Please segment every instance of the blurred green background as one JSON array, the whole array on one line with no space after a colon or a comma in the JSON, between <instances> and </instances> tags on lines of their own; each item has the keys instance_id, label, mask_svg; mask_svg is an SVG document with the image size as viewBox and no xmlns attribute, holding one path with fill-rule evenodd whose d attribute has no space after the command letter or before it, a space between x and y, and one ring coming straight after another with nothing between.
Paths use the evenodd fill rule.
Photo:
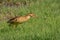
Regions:
<instances>
[{"instance_id":1,"label":"blurred green background","mask_svg":"<svg viewBox=\"0 0 60 40\"><path fill-rule=\"evenodd\" d=\"M60 40L60 0L0 0L0 40ZM32 12L38 16L37 18L32 18L28 21L24 23L18 25L18 27L14 29L13 27L8 26L7 20L8 22L9 18L17 16L21 16L29 13Z\"/></svg>"}]
</instances>

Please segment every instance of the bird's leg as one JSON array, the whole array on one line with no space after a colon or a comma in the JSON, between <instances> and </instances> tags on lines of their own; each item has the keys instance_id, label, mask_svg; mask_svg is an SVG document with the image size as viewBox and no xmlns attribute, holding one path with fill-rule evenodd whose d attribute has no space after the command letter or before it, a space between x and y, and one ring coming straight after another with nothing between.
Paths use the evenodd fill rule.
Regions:
<instances>
[{"instance_id":1,"label":"bird's leg","mask_svg":"<svg viewBox=\"0 0 60 40\"><path fill-rule=\"evenodd\" d=\"M25 31L25 30L22 24L21 27L23 31L24 33Z\"/></svg>"},{"instance_id":2,"label":"bird's leg","mask_svg":"<svg viewBox=\"0 0 60 40\"><path fill-rule=\"evenodd\" d=\"M11 28L12 24L10 22L8 26L10 26Z\"/></svg>"},{"instance_id":3,"label":"bird's leg","mask_svg":"<svg viewBox=\"0 0 60 40\"><path fill-rule=\"evenodd\" d=\"M15 29L18 25L18 23L15 23L14 26Z\"/></svg>"},{"instance_id":4,"label":"bird's leg","mask_svg":"<svg viewBox=\"0 0 60 40\"><path fill-rule=\"evenodd\" d=\"M13 27L15 30L16 26L15 23Z\"/></svg>"},{"instance_id":5,"label":"bird's leg","mask_svg":"<svg viewBox=\"0 0 60 40\"><path fill-rule=\"evenodd\" d=\"M19 26L18 25L18 24L17 22L15 27Z\"/></svg>"}]
</instances>

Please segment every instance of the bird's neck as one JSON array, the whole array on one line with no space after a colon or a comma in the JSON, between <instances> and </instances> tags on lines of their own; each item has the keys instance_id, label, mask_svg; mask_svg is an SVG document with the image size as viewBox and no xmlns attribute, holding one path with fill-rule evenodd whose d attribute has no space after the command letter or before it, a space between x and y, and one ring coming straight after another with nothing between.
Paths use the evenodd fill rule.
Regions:
<instances>
[{"instance_id":1,"label":"bird's neck","mask_svg":"<svg viewBox=\"0 0 60 40\"><path fill-rule=\"evenodd\" d=\"M31 16L27 15L29 16L26 16L27 19L30 19Z\"/></svg>"}]
</instances>

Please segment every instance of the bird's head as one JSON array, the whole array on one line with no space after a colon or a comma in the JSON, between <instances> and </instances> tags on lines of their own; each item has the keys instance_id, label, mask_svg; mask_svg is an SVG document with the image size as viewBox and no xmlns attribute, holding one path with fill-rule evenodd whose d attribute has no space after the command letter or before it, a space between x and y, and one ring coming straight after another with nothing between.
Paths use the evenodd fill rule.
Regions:
<instances>
[{"instance_id":1,"label":"bird's head","mask_svg":"<svg viewBox=\"0 0 60 40\"><path fill-rule=\"evenodd\" d=\"M32 13L27 14L32 17L36 17L36 15Z\"/></svg>"}]
</instances>

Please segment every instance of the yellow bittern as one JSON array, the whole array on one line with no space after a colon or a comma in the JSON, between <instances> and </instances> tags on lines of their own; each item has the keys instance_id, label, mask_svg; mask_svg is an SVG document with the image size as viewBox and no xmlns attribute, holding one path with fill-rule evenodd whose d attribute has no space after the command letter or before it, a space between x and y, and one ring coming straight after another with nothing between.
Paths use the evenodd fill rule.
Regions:
<instances>
[{"instance_id":1,"label":"yellow bittern","mask_svg":"<svg viewBox=\"0 0 60 40\"><path fill-rule=\"evenodd\" d=\"M16 24L14 25L16 26L20 23L22 23L28 21L31 17L35 17L36 15L32 13L30 13L24 16L17 16L13 18L12 18L7 22L11 24L10 25Z\"/></svg>"}]
</instances>

